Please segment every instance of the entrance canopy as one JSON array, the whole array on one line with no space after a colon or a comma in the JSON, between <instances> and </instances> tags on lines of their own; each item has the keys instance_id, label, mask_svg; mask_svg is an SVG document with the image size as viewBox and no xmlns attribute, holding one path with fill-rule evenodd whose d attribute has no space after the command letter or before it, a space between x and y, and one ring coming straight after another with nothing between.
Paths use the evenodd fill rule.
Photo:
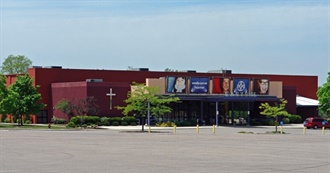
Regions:
<instances>
[{"instance_id":1,"label":"entrance canopy","mask_svg":"<svg viewBox=\"0 0 330 173\"><path fill-rule=\"evenodd\" d=\"M228 101L235 102L248 102L265 101L263 102L272 101L270 102L280 101L280 99L275 96L271 96L251 95L229 95L231 94L226 95L208 94L187 94L183 95L177 94L174 96L180 98L180 100L185 101L195 101L214 102L224 102ZM164 96L170 96L168 95L164 94L166 95Z\"/></svg>"}]
</instances>

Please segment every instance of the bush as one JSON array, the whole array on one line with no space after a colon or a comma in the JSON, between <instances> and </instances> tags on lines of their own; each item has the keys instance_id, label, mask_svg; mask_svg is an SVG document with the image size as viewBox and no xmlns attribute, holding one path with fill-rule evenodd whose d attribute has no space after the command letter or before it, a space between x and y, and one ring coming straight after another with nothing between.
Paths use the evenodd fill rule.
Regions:
<instances>
[{"instance_id":1,"label":"bush","mask_svg":"<svg viewBox=\"0 0 330 173\"><path fill-rule=\"evenodd\" d=\"M75 123L71 122L70 122L65 126L68 128L75 128L76 127Z\"/></svg>"},{"instance_id":2,"label":"bush","mask_svg":"<svg viewBox=\"0 0 330 173\"><path fill-rule=\"evenodd\" d=\"M273 125L275 124L274 121L275 120L263 119L260 121L261 125L269 126L268 125L274 126Z\"/></svg>"},{"instance_id":3,"label":"bush","mask_svg":"<svg viewBox=\"0 0 330 173\"><path fill-rule=\"evenodd\" d=\"M6 115L1 115L1 122L4 122L7 117Z\"/></svg>"},{"instance_id":4,"label":"bush","mask_svg":"<svg viewBox=\"0 0 330 173\"><path fill-rule=\"evenodd\" d=\"M176 127L177 126L196 126L197 123L193 120L191 121L189 121L175 122Z\"/></svg>"},{"instance_id":5,"label":"bush","mask_svg":"<svg viewBox=\"0 0 330 173\"><path fill-rule=\"evenodd\" d=\"M80 119L77 118L77 117L73 117L70 119L70 123L71 122L75 124L80 124Z\"/></svg>"},{"instance_id":6,"label":"bush","mask_svg":"<svg viewBox=\"0 0 330 173\"><path fill-rule=\"evenodd\" d=\"M136 122L131 122L130 125L132 126L136 126L137 125Z\"/></svg>"},{"instance_id":7,"label":"bush","mask_svg":"<svg viewBox=\"0 0 330 173\"><path fill-rule=\"evenodd\" d=\"M25 120L25 124L31 124L31 121L29 120Z\"/></svg>"},{"instance_id":8,"label":"bush","mask_svg":"<svg viewBox=\"0 0 330 173\"><path fill-rule=\"evenodd\" d=\"M109 120L109 118L107 117L103 117L101 118L100 119L100 125L105 125L109 126L110 125Z\"/></svg>"},{"instance_id":9,"label":"bush","mask_svg":"<svg viewBox=\"0 0 330 173\"><path fill-rule=\"evenodd\" d=\"M10 123L12 121L8 118L7 118L3 121L6 123Z\"/></svg>"},{"instance_id":10,"label":"bush","mask_svg":"<svg viewBox=\"0 0 330 173\"><path fill-rule=\"evenodd\" d=\"M123 126L127 126L129 124L125 121L122 121L121 124Z\"/></svg>"},{"instance_id":11,"label":"bush","mask_svg":"<svg viewBox=\"0 0 330 173\"><path fill-rule=\"evenodd\" d=\"M122 118L120 117L113 117L109 118L110 125L111 123L113 126L113 122L117 122L119 126L120 122L121 124Z\"/></svg>"},{"instance_id":12,"label":"bush","mask_svg":"<svg viewBox=\"0 0 330 173\"><path fill-rule=\"evenodd\" d=\"M83 124L82 126L83 128L87 128L88 125L87 124Z\"/></svg>"},{"instance_id":13,"label":"bush","mask_svg":"<svg viewBox=\"0 0 330 173\"><path fill-rule=\"evenodd\" d=\"M283 124L289 124L290 123L290 119L288 118L283 118L282 120Z\"/></svg>"},{"instance_id":14,"label":"bush","mask_svg":"<svg viewBox=\"0 0 330 173\"><path fill-rule=\"evenodd\" d=\"M268 120L263 120L262 125L266 125L275 126L275 121L274 120L266 121ZM268 121L268 125L267 123Z\"/></svg>"},{"instance_id":15,"label":"bush","mask_svg":"<svg viewBox=\"0 0 330 173\"><path fill-rule=\"evenodd\" d=\"M133 116L125 116L127 117L123 117L122 120L127 122L128 124L132 124L134 122L136 126L136 118Z\"/></svg>"},{"instance_id":16,"label":"bush","mask_svg":"<svg viewBox=\"0 0 330 173\"><path fill-rule=\"evenodd\" d=\"M100 117L96 116L84 116L84 123L89 124L94 124L100 122Z\"/></svg>"},{"instance_id":17,"label":"bush","mask_svg":"<svg viewBox=\"0 0 330 173\"><path fill-rule=\"evenodd\" d=\"M110 124L114 126L119 126L119 122L118 121L114 121Z\"/></svg>"},{"instance_id":18,"label":"bush","mask_svg":"<svg viewBox=\"0 0 330 173\"><path fill-rule=\"evenodd\" d=\"M64 124L68 121L67 120L60 118L53 117L51 120L52 123L57 124Z\"/></svg>"},{"instance_id":19,"label":"bush","mask_svg":"<svg viewBox=\"0 0 330 173\"><path fill-rule=\"evenodd\" d=\"M291 123L302 123L302 119L301 116L297 115L289 115L289 117L287 118L289 118Z\"/></svg>"},{"instance_id":20,"label":"bush","mask_svg":"<svg viewBox=\"0 0 330 173\"><path fill-rule=\"evenodd\" d=\"M261 123L256 119L251 119L250 121L250 125L254 126L261 125Z\"/></svg>"},{"instance_id":21,"label":"bush","mask_svg":"<svg viewBox=\"0 0 330 173\"><path fill-rule=\"evenodd\" d=\"M156 126L165 127L174 127L175 125L175 123L173 122L168 122L170 121L167 122L157 123Z\"/></svg>"},{"instance_id":22,"label":"bush","mask_svg":"<svg viewBox=\"0 0 330 173\"><path fill-rule=\"evenodd\" d=\"M108 120L104 120L106 121L103 121L102 125L106 126L110 126L110 122Z\"/></svg>"}]
</instances>

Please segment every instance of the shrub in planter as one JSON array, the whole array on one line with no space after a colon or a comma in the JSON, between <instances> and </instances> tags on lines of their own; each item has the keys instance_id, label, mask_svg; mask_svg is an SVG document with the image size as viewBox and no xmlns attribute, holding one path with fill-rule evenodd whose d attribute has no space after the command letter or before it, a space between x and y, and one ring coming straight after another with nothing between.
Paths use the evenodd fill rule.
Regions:
<instances>
[{"instance_id":1,"label":"shrub in planter","mask_svg":"<svg viewBox=\"0 0 330 173\"><path fill-rule=\"evenodd\" d=\"M75 128L76 127L75 123L71 122L70 122L65 126L68 128Z\"/></svg>"}]
</instances>

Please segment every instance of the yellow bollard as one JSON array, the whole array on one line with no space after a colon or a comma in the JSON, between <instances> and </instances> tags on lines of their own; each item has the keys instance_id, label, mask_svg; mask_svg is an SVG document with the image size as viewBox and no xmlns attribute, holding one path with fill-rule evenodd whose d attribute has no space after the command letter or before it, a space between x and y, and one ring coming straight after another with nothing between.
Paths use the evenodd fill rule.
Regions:
<instances>
[{"instance_id":1,"label":"yellow bollard","mask_svg":"<svg viewBox=\"0 0 330 173\"><path fill-rule=\"evenodd\" d=\"M283 134L283 128L284 127L280 126L280 134Z\"/></svg>"},{"instance_id":2,"label":"yellow bollard","mask_svg":"<svg viewBox=\"0 0 330 173\"><path fill-rule=\"evenodd\" d=\"M199 125L197 125L196 132L198 135L199 131Z\"/></svg>"},{"instance_id":3,"label":"yellow bollard","mask_svg":"<svg viewBox=\"0 0 330 173\"><path fill-rule=\"evenodd\" d=\"M213 134L215 134L215 125L213 125Z\"/></svg>"},{"instance_id":4,"label":"yellow bollard","mask_svg":"<svg viewBox=\"0 0 330 173\"><path fill-rule=\"evenodd\" d=\"M150 133L151 132L150 125L148 128L148 133Z\"/></svg>"},{"instance_id":5,"label":"yellow bollard","mask_svg":"<svg viewBox=\"0 0 330 173\"><path fill-rule=\"evenodd\" d=\"M176 125L174 125L174 133L176 133Z\"/></svg>"},{"instance_id":6,"label":"yellow bollard","mask_svg":"<svg viewBox=\"0 0 330 173\"><path fill-rule=\"evenodd\" d=\"M303 129L303 133L305 136L306 132L306 127L304 127Z\"/></svg>"},{"instance_id":7,"label":"yellow bollard","mask_svg":"<svg viewBox=\"0 0 330 173\"><path fill-rule=\"evenodd\" d=\"M325 132L325 127L323 125L322 129L322 133L324 136Z\"/></svg>"}]
</instances>

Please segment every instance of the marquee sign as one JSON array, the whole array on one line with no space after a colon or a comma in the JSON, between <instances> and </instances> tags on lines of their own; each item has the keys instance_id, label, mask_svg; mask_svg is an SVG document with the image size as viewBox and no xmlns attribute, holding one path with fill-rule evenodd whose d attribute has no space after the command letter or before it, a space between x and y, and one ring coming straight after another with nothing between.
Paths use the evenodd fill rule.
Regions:
<instances>
[{"instance_id":1,"label":"marquee sign","mask_svg":"<svg viewBox=\"0 0 330 173\"><path fill-rule=\"evenodd\" d=\"M248 94L249 90L249 79L241 78L236 78L235 80L234 78L233 94Z\"/></svg>"},{"instance_id":2,"label":"marquee sign","mask_svg":"<svg viewBox=\"0 0 330 173\"><path fill-rule=\"evenodd\" d=\"M224 77L222 78L218 77L214 77L213 80L213 93L218 94L229 94L230 92L230 78Z\"/></svg>"},{"instance_id":3,"label":"marquee sign","mask_svg":"<svg viewBox=\"0 0 330 173\"><path fill-rule=\"evenodd\" d=\"M253 82L253 92L260 95L268 95L269 93L269 79L254 79Z\"/></svg>"},{"instance_id":4,"label":"marquee sign","mask_svg":"<svg viewBox=\"0 0 330 173\"><path fill-rule=\"evenodd\" d=\"M186 82L186 80L187 82L186 77L167 77L167 83L166 92L169 93L186 93L186 87L187 87Z\"/></svg>"},{"instance_id":5,"label":"marquee sign","mask_svg":"<svg viewBox=\"0 0 330 173\"><path fill-rule=\"evenodd\" d=\"M191 77L190 80L190 93L208 93L209 91L209 78L205 77Z\"/></svg>"},{"instance_id":6,"label":"marquee sign","mask_svg":"<svg viewBox=\"0 0 330 173\"><path fill-rule=\"evenodd\" d=\"M269 79L262 78L250 80L249 78L234 78L234 79L227 77L212 77L212 87L210 92L210 86L211 82L209 77L195 77L173 76L168 76L166 79L166 93L184 94L189 93L211 93L213 94L248 95L253 93L259 95L269 95Z\"/></svg>"}]
</instances>

